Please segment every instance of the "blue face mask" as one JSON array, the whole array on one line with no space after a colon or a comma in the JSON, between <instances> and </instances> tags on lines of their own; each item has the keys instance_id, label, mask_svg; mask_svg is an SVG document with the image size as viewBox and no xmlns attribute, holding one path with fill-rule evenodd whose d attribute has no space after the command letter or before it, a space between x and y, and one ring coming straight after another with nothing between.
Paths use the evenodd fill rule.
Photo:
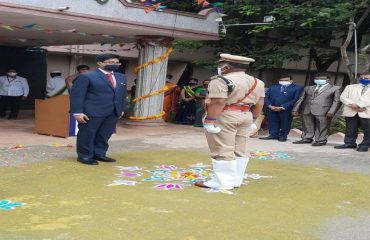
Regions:
<instances>
[{"instance_id":1,"label":"blue face mask","mask_svg":"<svg viewBox=\"0 0 370 240\"><path fill-rule=\"evenodd\" d=\"M104 70L109 71L117 71L119 69L120 65L114 64L108 64L104 66Z\"/></svg>"},{"instance_id":2,"label":"blue face mask","mask_svg":"<svg viewBox=\"0 0 370 240\"><path fill-rule=\"evenodd\" d=\"M314 79L315 84L318 85L325 85L327 82L327 80L318 79Z\"/></svg>"},{"instance_id":3,"label":"blue face mask","mask_svg":"<svg viewBox=\"0 0 370 240\"><path fill-rule=\"evenodd\" d=\"M359 81L362 85L366 85L370 84L370 79L368 79L360 78Z\"/></svg>"}]
</instances>

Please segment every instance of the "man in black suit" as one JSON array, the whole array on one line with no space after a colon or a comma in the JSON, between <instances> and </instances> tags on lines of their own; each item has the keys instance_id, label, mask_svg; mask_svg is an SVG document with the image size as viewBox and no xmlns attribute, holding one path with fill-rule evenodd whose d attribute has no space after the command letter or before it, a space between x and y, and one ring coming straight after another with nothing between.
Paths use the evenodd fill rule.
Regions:
<instances>
[{"instance_id":1,"label":"man in black suit","mask_svg":"<svg viewBox=\"0 0 370 240\"><path fill-rule=\"evenodd\" d=\"M77 152L78 156L77 160L82 163L90 165L97 165L98 161L109 162L115 162L116 160L105 156L109 146L108 141L115 130L116 124L118 120L122 115L125 108L126 90L127 81L124 75L116 72L121 65L117 55L109 54L101 54L96 57L99 68L79 75L75 80L70 93L71 111L78 123L79 131L77 135Z\"/></svg>"}]
</instances>

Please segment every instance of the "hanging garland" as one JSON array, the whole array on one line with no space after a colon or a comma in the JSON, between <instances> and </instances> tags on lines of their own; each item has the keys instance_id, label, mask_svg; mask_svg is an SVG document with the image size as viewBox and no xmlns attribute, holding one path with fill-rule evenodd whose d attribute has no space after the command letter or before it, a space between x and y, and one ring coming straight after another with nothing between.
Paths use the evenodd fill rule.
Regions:
<instances>
[{"instance_id":1,"label":"hanging garland","mask_svg":"<svg viewBox=\"0 0 370 240\"><path fill-rule=\"evenodd\" d=\"M173 49L174 48L169 48L163 55L155 59L143 64L138 66L134 69L134 73L138 73L140 70L141 69L149 66L162 61L165 59L172 53Z\"/></svg>"},{"instance_id":2,"label":"hanging garland","mask_svg":"<svg viewBox=\"0 0 370 240\"><path fill-rule=\"evenodd\" d=\"M134 73L136 73L140 71L140 69L147 67L154 64L162 61L167 58L172 53L173 49L174 48L169 48L163 55L153 60L138 66L134 69ZM174 86L170 86L172 87L165 86L161 89L157 90L145 95L141 96L132 100L133 103L136 103L150 97L158 95L164 92L166 92L176 87L176 85ZM161 113L154 115L144 117L140 116L134 117L136 116L130 116L129 119L132 120L148 120L155 119L163 117L166 113L163 111Z\"/></svg>"},{"instance_id":3,"label":"hanging garland","mask_svg":"<svg viewBox=\"0 0 370 240\"><path fill-rule=\"evenodd\" d=\"M151 92L151 93L141 96L132 100L133 103L136 103L142 100L150 97L155 96L164 92L166 92L176 87L176 85L169 87L166 86L159 90Z\"/></svg>"}]
</instances>

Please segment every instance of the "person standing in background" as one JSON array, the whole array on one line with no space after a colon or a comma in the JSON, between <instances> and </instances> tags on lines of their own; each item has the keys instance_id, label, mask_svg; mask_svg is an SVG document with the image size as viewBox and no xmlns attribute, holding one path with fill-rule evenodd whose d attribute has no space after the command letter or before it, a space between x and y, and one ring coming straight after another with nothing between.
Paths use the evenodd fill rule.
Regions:
<instances>
[{"instance_id":1,"label":"person standing in background","mask_svg":"<svg viewBox=\"0 0 370 240\"><path fill-rule=\"evenodd\" d=\"M163 115L163 120L167 122L171 121L171 115L174 108L173 106L174 102L174 98L176 97L178 90L179 92L179 87L175 84L171 82L173 76L169 74L167 74L165 88L167 88L167 90L164 94L164 97L163 110L165 113L164 117Z\"/></svg>"},{"instance_id":2,"label":"person standing in background","mask_svg":"<svg viewBox=\"0 0 370 240\"><path fill-rule=\"evenodd\" d=\"M67 77L65 80L65 83L68 90L70 93L71 87L72 89L73 82L77 77L80 74L86 72L90 70L90 67L86 65L79 65L76 67L77 73Z\"/></svg>"},{"instance_id":3,"label":"person standing in background","mask_svg":"<svg viewBox=\"0 0 370 240\"><path fill-rule=\"evenodd\" d=\"M55 70L50 73L51 78L47 81L46 90L46 97L49 98L54 97L60 95L64 95L68 94L67 89L64 78L62 78L62 74L59 70Z\"/></svg>"},{"instance_id":4,"label":"person standing in background","mask_svg":"<svg viewBox=\"0 0 370 240\"><path fill-rule=\"evenodd\" d=\"M27 99L29 92L29 86L26 78L18 76L18 72L14 69L10 69L7 71L7 75L0 77L0 117L5 119L7 107L10 106L10 113L7 119L17 119L20 105L21 101Z\"/></svg>"},{"instance_id":5,"label":"person standing in background","mask_svg":"<svg viewBox=\"0 0 370 240\"><path fill-rule=\"evenodd\" d=\"M191 78L188 85L184 86L184 87L181 92L180 97L180 103L179 108L176 115L176 119L175 119L177 123L184 124L192 125L194 123L195 117L196 106L195 101L195 90L198 86L198 79L194 78Z\"/></svg>"},{"instance_id":6,"label":"person standing in background","mask_svg":"<svg viewBox=\"0 0 370 240\"><path fill-rule=\"evenodd\" d=\"M360 83L356 84L348 85L344 90L340 97L341 102L344 104L343 113L344 118L345 116L346 124L345 137L343 145L335 146L336 149L357 148L357 151L362 152L367 152L370 146L370 72L367 72L360 75L359 82ZM358 135L358 128L362 128L364 135L363 141L357 146L356 142Z\"/></svg>"},{"instance_id":7,"label":"person standing in background","mask_svg":"<svg viewBox=\"0 0 370 240\"><path fill-rule=\"evenodd\" d=\"M194 125L196 127L203 127L203 123L202 121L204 113L204 108L205 100L208 90L208 86L210 82L210 80L204 80L201 86L195 89L196 108L195 122Z\"/></svg>"},{"instance_id":8,"label":"person standing in background","mask_svg":"<svg viewBox=\"0 0 370 240\"><path fill-rule=\"evenodd\" d=\"M340 106L340 97L341 91L339 86L334 86L330 84L330 74L326 73L315 74L314 81L315 85L305 87L304 91L292 111L292 116L298 116L300 111L302 113L303 127L302 138L301 140L293 142L293 144L301 144L310 143L314 146L321 146L326 145L332 119ZM313 143L313 138L316 141Z\"/></svg>"},{"instance_id":9,"label":"person standing in background","mask_svg":"<svg viewBox=\"0 0 370 240\"><path fill-rule=\"evenodd\" d=\"M303 91L303 87L299 85L294 84L291 76L288 75L280 77L279 84L270 86L266 92L265 103L267 114L268 121L269 125L269 136L265 137L261 137L260 139L265 140L277 140L283 142L287 141L287 137L289 133L291 128L292 118L292 110L294 105L298 100L300 96Z\"/></svg>"}]
</instances>

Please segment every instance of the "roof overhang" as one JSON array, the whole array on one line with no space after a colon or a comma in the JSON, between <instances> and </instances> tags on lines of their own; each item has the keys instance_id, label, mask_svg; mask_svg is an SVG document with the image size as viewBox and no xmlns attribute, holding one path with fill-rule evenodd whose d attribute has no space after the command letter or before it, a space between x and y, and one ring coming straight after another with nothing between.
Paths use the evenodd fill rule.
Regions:
<instances>
[{"instance_id":1,"label":"roof overhang","mask_svg":"<svg viewBox=\"0 0 370 240\"><path fill-rule=\"evenodd\" d=\"M148 35L170 37L183 40L218 40L218 24L215 20L219 17L219 14L209 9L196 14L167 10L160 12L154 11L146 13L142 5L129 3L125 0L110 0L106 5L99 5L95 0L83 5L77 1L60 0L57 4L53 1L11 0L0 0L0 45L25 46L43 46L81 44L102 43L112 43L135 42L138 35ZM63 6L71 6L69 11L60 11L56 9Z\"/></svg>"}]
</instances>

